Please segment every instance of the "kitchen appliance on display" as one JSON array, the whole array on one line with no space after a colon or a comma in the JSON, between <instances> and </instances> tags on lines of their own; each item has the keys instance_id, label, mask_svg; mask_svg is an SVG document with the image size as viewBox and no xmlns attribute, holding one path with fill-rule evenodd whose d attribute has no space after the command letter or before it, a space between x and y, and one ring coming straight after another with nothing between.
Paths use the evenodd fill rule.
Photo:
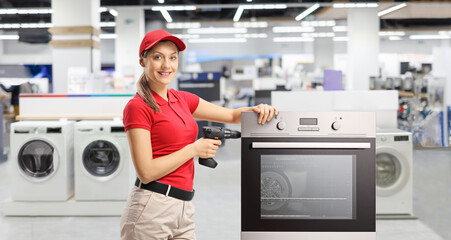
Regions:
<instances>
[{"instance_id":1,"label":"kitchen appliance on display","mask_svg":"<svg viewBox=\"0 0 451 240\"><path fill-rule=\"evenodd\" d=\"M396 129L392 130L377 130L376 135L376 213L378 218L382 218L388 215L395 215L398 217L404 216L408 218L413 216L413 194L412 190L413 178L413 156L412 133Z\"/></svg>"},{"instance_id":2,"label":"kitchen appliance on display","mask_svg":"<svg viewBox=\"0 0 451 240\"><path fill-rule=\"evenodd\" d=\"M126 135L123 124L120 120L114 121L102 121L88 120L75 123L75 143L75 159L75 200L126 200L135 178L133 171L131 158Z\"/></svg>"},{"instance_id":3,"label":"kitchen appliance on display","mask_svg":"<svg viewBox=\"0 0 451 240\"><path fill-rule=\"evenodd\" d=\"M12 178L12 200L17 201L64 201L73 195L74 184L73 179L73 128L74 122L68 121L24 121L12 123L10 141L11 146L10 159L13 164Z\"/></svg>"},{"instance_id":4,"label":"kitchen appliance on display","mask_svg":"<svg viewBox=\"0 0 451 240\"><path fill-rule=\"evenodd\" d=\"M336 239L357 240L376 239L375 220L375 112L291 112L281 111L275 119L263 125L257 124L257 114L243 111L242 120L241 213L241 240L265 240L282 239L286 240L303 239L315 240Z\"/></svg>"}]
</instances>

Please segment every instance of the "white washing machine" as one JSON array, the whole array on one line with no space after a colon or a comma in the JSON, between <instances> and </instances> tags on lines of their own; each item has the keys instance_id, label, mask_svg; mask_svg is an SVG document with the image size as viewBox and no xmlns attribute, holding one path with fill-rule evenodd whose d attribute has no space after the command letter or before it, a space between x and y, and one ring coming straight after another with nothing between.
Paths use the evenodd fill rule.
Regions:
<instances>
[{"instance_id":1,"label":"white washing machine","mask_svg":"<svg viewBox=\"0 0 451 240\"><path fill-rule=\"evenodd\" d=\"M12 175L12 200L17 201L64 201L73 195L74 186L73 167L73 128L74 122L70 121L23 121L11 123L10 146L11 151L9 156L13 166Z\"/></svg>"},{"instance_id":2,"label":"white washing machine","mask_svg":"<svg viewBox=\"0 0 451 240\"><path fill-rule=\"evenodd\" d=\"M75 199L80 201L111 200L126 200L135 178L134 172L127 139L122 122L120 120L114 121L104 121L91 120L77 122L74 127L75 131L74 135L75 143L74 149L75 163Z\"/></svg>"},{"instance_id":3,"label":"white washing machine","mask_svg":"<svg viewBox=\"0 0 451 240\"><path fill-rule=\"evenodd\" d=\"M413 167L413 156L412 133L396 129L392 130L378 130L376 133L376 214L380 214L413 215L413 195L412 191Z\"/></svg>"}]
</instances>

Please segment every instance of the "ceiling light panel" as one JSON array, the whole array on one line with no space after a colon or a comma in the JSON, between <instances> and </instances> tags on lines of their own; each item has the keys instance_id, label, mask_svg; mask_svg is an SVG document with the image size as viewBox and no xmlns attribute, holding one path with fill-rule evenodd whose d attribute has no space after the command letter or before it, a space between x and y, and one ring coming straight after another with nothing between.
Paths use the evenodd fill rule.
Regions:
<instances>
[{"instance_id":1,"label":"ceiling light panel","mask_svg":"<svg viewBox=\"0 0 451 240\"><path fill-rule=\"evenodd\" d=\"M447 39L451 39L451 36L441 35L411 35L409 38L413 40L434 40Z\"/></svg>"},{"instance_id":2,"label":"ceiling light panel","mask_svg":"<svg viewBox=\"0 0 451 240\"><path fill-rule=\"evenodd\" d=\"M241 22L234 22L233 25L234 27L238 27L238 28L242 27L247 28L264 28L268 27L268 22L264 21L245 21Z\"/></svg>"},{"instance_id":3,"label":"ceiling light panel","mask_svg":"<svg viewBox=\"0 0 451 240\"><path fill-rule=\"evenodd\" d=\"M402 3L400 4L399 4L390 8L383 10L379 12L378 11L378 15L379 17L387 14L400 9L407 6L407 4L406 3Z\"/></svg>"},{"instance_id":4,"label":"ceiling light panel","mask_svg":"<svg viewBox=\"0 0 451 240\"><path fill-rule=\"evenodd\" d=\"M17 14L50 14L54 11L51 9L46 9L42 8L44 9L0 9L0 15Z\"/></svg>"},{"instance_id":5,"label":"ceiling light panel","mask_svg":"<svg viewBox=\"0 0 451 240\"><path fill-rule=\"evenodd\" d=\"M99 37L101 39L115 39L117 38L117 34L100 34Z\"/></svg>"},{"instance_id":6,"label":"ceiling light panel","mask_svg":"<svg viewBox=\"0 0 451 240\"><path fill-rule=\"evenodd\" d=\"M379 36L404 36L407 34L403 31L381 31L380 33L379 31Z\"/></svg>"},{"instance_id":7,"label":"ceiling light panel","mask_svg":"<svg viewBox=\"0 0 451 240\"><path fill-rule=\"evenodd\" d=\"M299 21L303 19L309 15L314 11L320 7L321 6L317 3L313 5L301 13L297 16L295 18L296 21Z\"/></svg>"},{"instance_id":8,"label":"ceiling light panel","mask_svg":"<svg viewBox=\"0 0 451 240\"><path fill-rule=\"evenodd\" d=\"M174 36L175 36L182 39L189 39L200 38L200 35L196 34L174 34Z\"/></svg>"},{"instance_id":9,"label":"ceiling light panel","mask_svg":"<svg viewBox=\"0 0 451 240\"><path fill-rule=\"evenodd\" d=\"M336 25L336 24L335 20L320 20L318 21L302 21L301 24L303 26L322 27L331 27Z\"/></svg>"},{"instance_id":10,"label":"ceiling light panel","mask_svg":"<svg viewBox=\"0 0 451 240\"><path fill-rule=\"evenodd\" d=\"M53 27L53 24L51 23L10 23L8 24L0 24L0 29L10 29L27 28L48 28Z\"/></svg>"},{"instance_id":11,"label":"ceiling light panel","mask_svg":"<svg viewBox=\"0 0 451 240\"><path fill-rule=\"evenodd\" d=\"M328 37L334 37L335 35L335 33L331 32L316 32L312 33L302 33L302 37L307 37L308 39L308 37L312 38L321 37L319 38Z\"/></svg>"},{"instance_id":12,"label":"ceiling light panel","mask_svg":"<svg viewBox=\"0 0 451 240\"><path fill-rule=\"evenodd\" d=\"M300 37L276 37L272 39L274 40L272 41L277 42L313 42L314 40L314 38Z\"/></svg>"},{"instance_id":13,"label":"ceiling light panel","mask_svg":"<svg viewBox=\"0 0 451 240\"><path fill-rule=\"evenodd\" d=\"M166 26L169 29L184 29L195 28L199 28L201 27L201 23L199 22L177 22L173 23L167 23Z\"/></svg>"},{"instance_id":14,"label":"ceiling light panel","mask_svg":"<svg viewBox=\"0 0 451 240\"><path fill-rule=\"evenodd\" d=\"M188 5L186 6L158 6L152 7L152 10L155 11L159 11L163 10L170 11L185 11L196 10L196 6Z\"/></svg>"},{"instance_id":15,"label":"ceiling light panel","mask_svg":"<svg viewBox=\"0 0 451 240\"><path fill-rule=\"evenodd\" d=\"M284 4L248 4L246 5L239 5L233 19L234 22L238 22L241 17L242 14L245 9L247 10L252 9L286 9L288 5Z\"/></svg>"},{"instance_id":16,"label":"ceiling light panel","mask_svg":"<svg viewBox=\"0 0 451 240\"><path fill-rule=\"evenodd\" d=\"M251 5L241 5L239 6L244 8L242 9L286 9L287 7L287 5L285 4L253 4Z\"/></svg>"},{"instance_id":17,"label":"ceiling light panel","mask_svg":"<svg viewBox=\"0 0 451 240\"><path fill-rule=\"evenodd\" d=\"M160 10L160 11L162 15L168 23L172 22L173 21L171 16L170 15L167 10L163 10L164 9Z\"/></svg>"},{"instance_id":18,"label":"ceiling light panel","mask_svg":"<svg viewBox=\"0 0 451 240\"><path fill-rule=\"evenodd\" d=\"M292 26L276 26L271 30L275 33L289 33L306 32L314 32L316 28L312 27Z\"/></svg>"},{"instance_id":19,"label":"ceiling light panel","mask_svg":"<svg viewBox=\"0 0 451 240\"><path fill-rule=\"evenodd\" d=\"M199 28L189 29L186 31L190 34L230 34L247 33L247 28L229 28L223 27L225 28L219 28L212 27L208 28Z\"/></svg>"},{"instance_id":20,"label":"ceiling light panel","mask_svg":"<svg viewBox=\"0 0 451 240\"><path fill-rule=\"evenodd\" d=\"M378 6L378 4L376 3L334 3L333 6L335 8L377 8Z\"/></svg>"},{"instance_id":21,"label":"ceiling light panel","mask_svg":"<svg viewBox=\"0 0 451 240\"><path fill-rule=\"evenodd\" d=\"M116 26L116 22L100 22L99 25L101 27L114 27Z\"/></svg>"},{"instance_id":22,"label":"ceiling light panel","mask_svg":"<svg viewBox=\"0 0 451 240\"><path fill-rule=\"evenodd\" d=\"M198 39L188 39L188 42L191 43L243 43L248 41L244 38L200 38Z\"/></svg>"},{"instance_id":23,"label":"ceiling light panel","mask_svg":"<svg viewBox=\"0 0 451 240\"><path fill-rule=\"evenodd\" d=\"M250 34L235 34L235 37L238 38L248 38L246 39L255 38L266 38L269 36L265 33L254 33Z\"/></svg>"}]
</instances>

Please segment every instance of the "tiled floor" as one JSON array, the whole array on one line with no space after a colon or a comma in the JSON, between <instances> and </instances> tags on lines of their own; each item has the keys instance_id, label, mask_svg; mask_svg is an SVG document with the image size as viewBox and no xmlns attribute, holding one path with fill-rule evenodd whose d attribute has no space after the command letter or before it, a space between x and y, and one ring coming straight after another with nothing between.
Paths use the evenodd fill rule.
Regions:
<instances>
[{"instance_id":1,"label":"tiled floor","mask_svg":"<svg viewBox=\"0 0 451 240\"><path fill-rule=\"evenodd\" d=\"M451 229L449 225L451 218L451 203L445 199L451 199L451 153L447 150L414 150L414 213L420 219L414 220L377 220L377 239L384 240L416 239L427 240L451 239ZM195 179L196 193L194 200L196 207L196 215L195 215L197 238L201 240L240 240L240 140L227 140L225 146L221 148L215 159L220 163L216 169L210 169L196 164L196 175ZM55 239L74 240L93 240L106 239L110 240L119 239L119 217L2 217L3 207L1 203L10 196L10 175L9 168L11 162L0 163L0 240L51 240Z\"/></svg>"}]
</instances>

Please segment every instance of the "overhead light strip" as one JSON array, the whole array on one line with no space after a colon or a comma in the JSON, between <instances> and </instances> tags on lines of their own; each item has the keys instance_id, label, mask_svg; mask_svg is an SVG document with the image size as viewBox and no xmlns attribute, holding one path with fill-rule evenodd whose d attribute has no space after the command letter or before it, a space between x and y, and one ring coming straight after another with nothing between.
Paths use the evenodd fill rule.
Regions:
<instances>
[{"instance_id":1,"label":"overhead light strip","mask_svg":"<svg viewBox=\"0 0 451 240\"><path fill-rule=\"evenodd\" d=\"M381 31L380 33L379 31L379 36L404 36L407 34L403 31Z\"/></svg>"},{"instance_id":2,"label":"overhead light strip","mask_svg":"<svg viewBox=\"0 0 451 240\"><path fill-rule=\"evenodd\" d=\"M242 43L247 42L247 39L243 38L201 38L197 39L188 39L188 42L191 43Z\"/></svg>"},{"instance_id":3,"label":"overhead light strip","mask_svg":"<svg viewBox=\"0 0 451 240\"><path fill-rule=\"evenodd\" d=\"M451 39L451 36L441 35L410 35L409 38L413 40L434 40L447 39Z\"/></svg>"},{"instance_id":4,"label":"overhead light strip","mask_svg":"<svg viewBox=\"0 0 451 240\"><path fill-rule=\"evenodd\" d=\"M336 25L336 21L334 20L317 20L315 21L302 21L301 24L303 26L323 27L331 27Z\"/></svg>"},{"instance_id":5,"label":"overhead light strip","mask_svg":"<svg viewBox=\"0 0 451 240\"><path fill-rule=\"evenodd\" d=\"M302 33L302 37L319 38L328 37L334 37L335 35L335 33L331 32L315 32L313 33Z\"/></svg>"},{"instance_id":6,"label":"overhead light strip","mask_svg":"<svg viewBox=\"0 0 451 240\"><path fill-rule=\"evenodd\" d=\"M114 27L116 26L116 22L100 22L99 25L101 27Z\"/></svg>"},{"instance_id":7,"label":"overhead light strip","mask_svg":"<svg viewBox=\"0 0 451 240\"><path fill-rule=\"evenodd\" d=\"M112 16L117 17L118 15L118 14L117 10L113 9L109 9L109 12Z\"/></svg>"},{"instance_id":8,"label":"overhead light strip","mask_svg":"<svg viewBox=\"0 0 451 240\"><path fill-rule=\"evenodd\" d=\"M264 28L268 27L268 22L264 21L244 21L242 22L234 22L233 25L234 27L255 28Z\"/></svg>"},{"instance_id":9,"label":"overhead light strip","mask_svg":"<svg viewBox=\"0 0 451 240\"><path fill-rule=\"evenodd\" d=\"M195 10L197 9L196 6L192 5L188 5L186 6L156 6L151 8L153 12L154 11L159 11L163 10L170 11L186 11Z\"/></svg>"},{"instance_id":10,"label":"overhead light strip","mask_svg":"<svg viewBox=\"0 0 451 240\"><path fill-rule=\"evenodd\" d=\"M169 29L184 29L195 28L199 28L201 27L201 23L199 22L175 22L171 23L167 23L166 26Z\"/></svg>"},{"instance_id":11,"label":"overhead light strip","mask_svg":"<svg viewBox=\"0 0 451 240\"><path fill-rule=\"evenodd\" d=\"M237 12L235 14L233 18L233 21L238 22L244 10L257 9L261 10L264 9L285 9L287 8L287 4L242 4L237 8Z\"/></svg>"},{"instance_id":12,"label":"overhead light strip","mask_svg":"<svg viewBox=\"0 0 451 240\"><path fill-rule=\"evenodd\" d=\"M0 29L9 29L26 28L48 28L53 27L53 24L51 23L9 23L7 24L0 24Z\"/></svg>"},{"instance_id":13,"label":"overhead light strip","mask_svg":"<svg viewBox=\"0 0 451 240\"><path fill-rule=\"evenodd\" d=\"M53 10L49 8L44 9L19 9L13 8L15 9L0 9L0 15L17 14L50 14L54 11Z\"/></svg>"},{"instance_id":14,"label":"overhead light strip","mask_svg":"<svg viewBox=\"0 0 451 240\"><path fill-rule=\"evenodd\" d=\"M311 6L311 7L307 9L297 16L295 18L296 21L299 21L303 19L313 12L321 6L317 3Z\"/></svg>"},{"instance_id":15,"label":"overhead light strip","mask_svg":"<svg viewBox=\"0 0 451 240\"><path fill-rule=\"evenodd\" d=\"M269 36L265 33L253 33L251 34L235 34L235 38L244 38L248 39L253 38L266 38Z\"/></svg>"},{"instance_id":16,"label":"overhead light strip","mask_svg":"<svg viewBox=\"0 0 451 240\"><path fill-rule=\"evenodd\" d=\"M196 34L175 34L173 35L181 39L187 39L200 38L200 35Z\"/></svg>"},{"instance_id":17,"label":"overhead light strip","mask_svg":"<svg viewBox=\"0 0 451 240\"><path fill-rule=\"evenodd\" d=\"M375 8L379 6L377 3L334 3L333 6L333 8Z\"/></svg>"},{"instance_id":18,"label":"overhead light strip","mask_svg":"<svg viewBox=\"0 0 451 240\"><path fill-rule=\"evenodd\" d=\"M314 38L300 37L276 37L272 39L274 40L272 41L277 42L313 42L314 40Z\"/></svg>"},{"instance_id":19,"label":"overhead light strip","mask_svg":"<svg viewBox=\"0 0 451 240\"><path fill-rule=\"evenodd\" d=\"M234 23L235 22L238 22L241 17L242 14L244 10L245 9L241 6L239 6L233 18Z\"/></svg>"},{"instance_id":20,"label":"overhead light strip","mask_svg":"<svg viewBox=\"0 0 451 240\"><path fill-rule=\"evenodd\" d=\"M232 34L247 33L247 28L232 28L234 27L226 28L227 27L220 28L210 27L208 28L197 28L189 29L186 31L190 34Z\"/></svg>"},{"instance_id":21,"label":"overhead light strip","mask_svg":"<svg viewBox=\"0 0 451 240\"><path fill-rule=\"evenodd\" d=\"M160 10L160 11L162 15L168 23L172 22L173 21L171 16L170 15L167 10L163 10L164 9Z\"/></svg>"},{"instance_id":22,"label":"overhead light strip","mask_svg":"<svg viewBox=\"0 0 451 240\"><path fill-rule=\"evenodd\" d=\"M407 4L406 3L402 3L400 4L399 4L390 8L383 10L379 12L378 11L378 16L380 17L387 14L395 11L407 6Z\"/></svg>"},{"instance_id":23,"label":"overhead light strip","mask_svg":"<svg viewBox=\"0 0 451 240\"><path fill-rule=\"evenodd\" d=\"M312 27L296 26L276 26L271 30L275 33L290 33L307 32L314 32L316 28Z\"/></svg>"},{"instance_id":24,"label":"overhead light strip","mask_svg":"<svg viewBox=\"0 0 451 240\"><path fill-rule=\"evenodd\" d=\"M99 37L101 39L115 39L117 38L117 34L100 34Z\"/></svg>"}]
</instances>

